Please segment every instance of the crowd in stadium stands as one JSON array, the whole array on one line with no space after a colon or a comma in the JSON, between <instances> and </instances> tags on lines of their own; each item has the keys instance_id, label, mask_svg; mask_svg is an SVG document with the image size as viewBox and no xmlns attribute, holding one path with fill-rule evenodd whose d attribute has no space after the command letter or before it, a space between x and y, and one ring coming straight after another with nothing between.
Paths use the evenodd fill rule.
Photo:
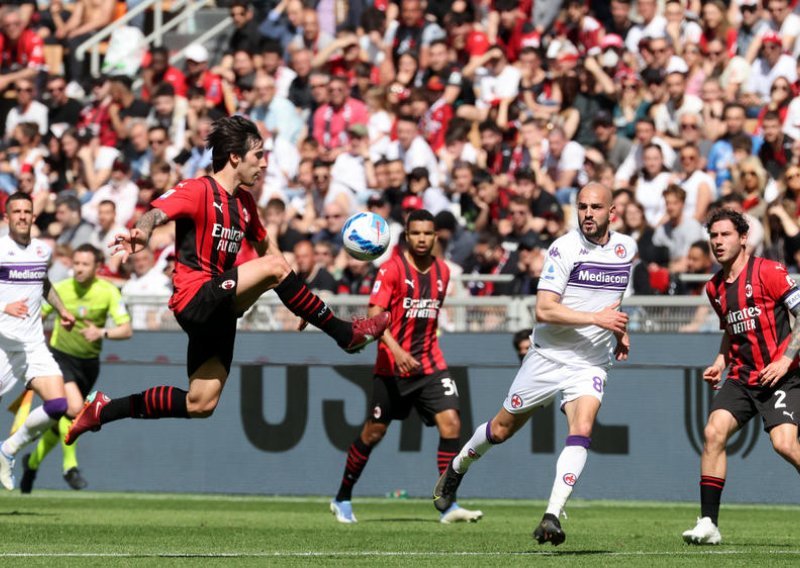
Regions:
<instances>
[{"instance_id":1,"label":"crowd in stadium stands","mask_svg":"<svg viewBox=\"0 0 800 568\"><path fill-rule=\"evenodd\" d=\"M511 274L511 281L469 282L460 293L475 295L534 294L549 243L575 225L574 198L578 187L593 179L614 190L616 209L612 227L638 240L640 257L634 271L635 294L698 294L703 284L685 283L677 274L713 271L703 223L711 209L728 206L746 213L754 253L783 262L795 273L800 261L800 80L800 3L794 0L421 0L271 0L224 2L234 23L229 41L190 45L178 67L172 66L167 48L150 48L136 74L92 77L76 56L76 47L125 11L116 0L56 0L42 4L16 0L4 3L0 28L0 202L17 189L33 194L39 235L54 242L53 280L69 274L70 250L89 241L104 251L114 233L132 226L152 201L182 179L204 175L211 166L204 140L215 118L238 113L256 121L270 150L265 183L254 191L266 226L312 288L332 293L369 294L378 264L356 262L342 252L340 230L347 216L359 210L375 211L391 221L396 244L406 212L423 207L434 213L441 251L456 273ZM109 256L102 273L121 285L127 296L168 292L174 259L172 227L157 228L147 253L134 255L126 265ZM152 17L132 20L149 33Z\"/></svg>"}]
</instances>

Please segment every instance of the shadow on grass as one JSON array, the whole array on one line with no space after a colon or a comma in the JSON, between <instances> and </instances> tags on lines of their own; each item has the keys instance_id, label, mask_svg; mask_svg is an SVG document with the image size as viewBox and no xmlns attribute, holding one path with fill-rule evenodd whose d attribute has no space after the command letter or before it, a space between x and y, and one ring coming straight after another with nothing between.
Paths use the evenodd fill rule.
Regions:
<instances>
[{"instance_id":1,"label":"shadow on grass","mask_svg":"<svg viewBox=\"0 0 800 568\"><path fill-rule=\"evenodd\" d=\"M48 517L53 517L58 515L54 513L26 512L28 511L7 511L5 512L0 512L0 517L5 516L25 516Z\"/></svg>"}]
</instances>

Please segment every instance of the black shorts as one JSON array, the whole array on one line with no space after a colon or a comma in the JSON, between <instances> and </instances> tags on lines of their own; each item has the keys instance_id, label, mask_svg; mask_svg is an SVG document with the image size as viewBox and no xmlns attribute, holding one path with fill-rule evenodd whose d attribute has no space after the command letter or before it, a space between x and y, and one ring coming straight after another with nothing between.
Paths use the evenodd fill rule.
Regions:
<instances>
[{"instance_id":1,"label":"black shorts","mask_svg":"<svg viewBox=\"0 0 800 568\"><path fill-rule=\"evenodd\" d=\"M769 432L773 427L787 423L800 425L800 372L792 371L775 387L770 388L748 387L736 380L727 380L713 400L710 412L721 409L726 410L732 414L741 427L757 414L761 415L765 432Z\"/></svg>"},{"instance_id":2,"label":"black shorts","mask_svg":"<svg viewBox=\"0 0 800 568\"><path fill-rule=\"evenodd\" d=\"M238 284L238 269L233 268L203 284L197 293L183 310L175 314L176 319L189 338L187 353L187 370L189 377L203 364L212 358L217 356L229 374L233 356L236 328L238 316L235 312L235 297Z\"/></svg>"},{"instance_id":3,"label":"black shorts","mask_svg":"<svg viewBox=\"0 0 800 568\"><path fill-rule=\"evenodd\" d=\"M426 426L435 426L435 415L446 410L452 409L459 411L459 399L455 382L450 378L449 372L445 371L419 379L419 387L402 395L398 386L398 381L406 380L394 377L374 376L372 396L369 408L370 418L377 422L387 424L394 420L402 420L408 417L412 408L416 408L417 412Z\"/></svg>"},{"instance_id":4,"label":"black shorts","mask_svg":"<svg viewBox=\"0 0 800 568\"><path fill-rule=\"evenodd\" d=\"M81 394L85 398L91 392L98 378L100 370L100 362L99 358L92 358L86 359L73 356L53 348L51 348L52 354L62 373L65 382L75 382Z\"/></svg>"}]
</instances>

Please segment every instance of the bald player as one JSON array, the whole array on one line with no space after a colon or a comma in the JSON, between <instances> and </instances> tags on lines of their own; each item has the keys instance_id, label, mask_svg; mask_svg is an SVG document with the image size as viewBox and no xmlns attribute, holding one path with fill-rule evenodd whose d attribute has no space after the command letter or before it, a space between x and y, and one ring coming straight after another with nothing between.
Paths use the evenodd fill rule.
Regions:
<instances>
[{"instance_id":1,"label":"bald player","mask_svg":"<svg viewBox=\"0 0 800 568\"><path fill-rule=\"evenodd\" d=\"M556 465L556 474L547 510L532 535L541 545L548 541L557 546L566 539L558 519L586 463L594 423L602 402L608 369L614 356L618 360L627 359L630 344L626 329L628 316L618 310L630 278L632 262L637 252L635 241L629 237L609 230L609 219L614 210L611 192L600 184L592 183L580 189L577 198L579 227L556 240L549 249L538 288L536 307L536 327L531 336L531 345L511 386L501 409L493 419L481 425L440 477L434 489L434 503L439 510L446 510L469 466L493 447L509 439L526 423L535 409L551 403L560 392L560 406L567 419L569 434Z\"/></svg>"}]
</instances>

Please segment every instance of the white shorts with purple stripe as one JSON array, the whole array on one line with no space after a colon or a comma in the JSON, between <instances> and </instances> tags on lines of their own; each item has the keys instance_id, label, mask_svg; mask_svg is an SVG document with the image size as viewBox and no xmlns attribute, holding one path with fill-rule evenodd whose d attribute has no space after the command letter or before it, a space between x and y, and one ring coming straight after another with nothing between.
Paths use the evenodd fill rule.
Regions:
<instances>
[{"instance_id":1,"label":"white shorts with purple stripe","mask_svg":"<svg viewBox=\"0 0 800 568\"><path fill-rule=\"evenodd\" d=\"M596 366L575 366L556 362L541 355L533 348L528 351L509 390L503 405L506 410L513 414L522 414L541 406L545 406L551 402L557 394L561 392L561 406L583 396L591 396L596 398L602 403L603 394L607 377L607 369Z\"/></svg>"},{"instance_id":2,"label":"white shorts with purple stripe","mask_svg":"<svg viewBox=\"0 0 800 568\"><path fill-rule=\"evenodd\" d=\"M8 350L0 348L0 397L12 389L18 380L24 380L26 387L33 378L48 376L62 376L61 370L44 342L38 342L30 346L26 346L24 350Z\"/></svg>"}]
</instances>

